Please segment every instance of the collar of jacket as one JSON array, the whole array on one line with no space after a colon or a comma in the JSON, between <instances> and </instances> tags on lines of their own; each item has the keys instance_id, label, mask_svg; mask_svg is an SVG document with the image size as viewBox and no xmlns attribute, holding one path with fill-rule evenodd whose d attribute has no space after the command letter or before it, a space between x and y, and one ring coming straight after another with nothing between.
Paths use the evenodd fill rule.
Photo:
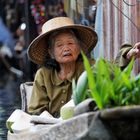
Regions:
<instances>
[{"instance_id":1,"label":"collar of jacket","mask_svg":"<svg viewBox=\"0 0 140 140\"><path fill-rule=\"evenodd\" d=\"M62 80L58 77L58 72L55 70L54 69L51 73L51 78L53 85L59 86L60 85L63 83L66 83L66 81L72 82L73 81L71 80L76 78L76 71L73 76L73 77L70 78L72 79Z\"/></svg>"}]
</instances>

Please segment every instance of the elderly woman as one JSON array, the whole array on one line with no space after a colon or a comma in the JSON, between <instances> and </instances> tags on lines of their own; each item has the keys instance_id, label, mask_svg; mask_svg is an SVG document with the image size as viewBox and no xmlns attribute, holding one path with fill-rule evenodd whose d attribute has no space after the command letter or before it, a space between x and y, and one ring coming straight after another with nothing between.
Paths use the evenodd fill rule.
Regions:
<instances>
[{"instance_id":1,"label":"elderly woman","mask_svg":"<svg viewBox=\"0 0 140 140\"><path fill-rule=\"evenodd\" d=\"M74 24L70 18L66 17L58 17L50 20L45 23L42 28L42 34L33 40L30 45L28 51L28 55L31 60L42 67L36 73L33 86L33 90L28 110L29 114L39 114L45 110L46 110L55 117L59 117L60 113L60 108L71 99L72 91L72 79L77 80L80 75L84 70L84 68L81 57L80 52L82 50L89 56L90 51L94 48L97 42L97 36L96 32L92 29L86 26ZM130 52L136 50L136 48L132 48L128 45L123 47L117 57L116 62L122 67L127 65L134 54ZM90 64L94 64L94 60L89 57ZM130 58L126 58L127 55ZM138 54L139 50L138 48L138 52L136 51Z\"/></svg>"},{"instance_id":2,"label":"elderly woman","mask_svg":"<svg viewBox=\"0 0 140 140\"><path fill-rule=\"evenodd\" d=\"M72 91L72 80L73 78L77 80L79 76L83 71L84 69L80 53L81 49L88 55L90 51L94 48L97 42L97 34L90 28L86 26L79 25L75 25L71 19L67 17L58 17L50 20L45 23L42 28L42 34L35 39L30 45L28 51L28 55L31 60L37 64L42 66L37 72L34 80L33 91L28 110L29 113L34 114L39 114L45 110L46 110L55 117L59 117L59 112L61 107L71 99ZM91 63L94 63L94 60L90 60Z\"/></svg>"}]
</instances>

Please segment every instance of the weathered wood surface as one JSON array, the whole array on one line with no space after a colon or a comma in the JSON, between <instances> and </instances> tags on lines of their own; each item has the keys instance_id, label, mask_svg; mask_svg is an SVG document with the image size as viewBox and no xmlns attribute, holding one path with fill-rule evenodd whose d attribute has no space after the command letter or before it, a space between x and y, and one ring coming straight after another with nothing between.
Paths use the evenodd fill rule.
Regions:
<instances>
[{"instance_id":1,"label":"weathered wood surface","mask_svg":"<svg viewBox=\"0 0 140 140\"><path fill-rule=\"evenodd\" d=\"M61 122L53 125L37 125L32 127L27 131L22 133L16 134L14 134L8 133L8 140L119 140L117 139L126 140L136 140L140 139L140 106L129 106L125 107L119 107L115 108L92 112L84 113L67 120Z\"/></svg>"}]
</instances>

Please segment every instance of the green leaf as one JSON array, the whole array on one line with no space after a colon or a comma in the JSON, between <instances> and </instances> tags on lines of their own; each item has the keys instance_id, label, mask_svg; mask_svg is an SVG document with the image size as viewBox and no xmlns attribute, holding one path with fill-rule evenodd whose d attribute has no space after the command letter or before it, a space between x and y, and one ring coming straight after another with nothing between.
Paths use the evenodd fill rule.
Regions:
<instances>
[{"instance_id":1,"label":"green leaf","mask_svg":"<svg viewBox=\"0 0 140 140\"><path fill-rule=\"evenodd\" d=\"M132 59L128 66L124 69L124 72L123 70L121 77L122 75L122 79L124 82L125 86L127 86L130 90L132 87L132 85L130 81L131 72L133 67L134 61L134 59Z\"/></svg>"},{"instance_id":2,"label":"green leaf","mask_svg":"<svg viewBox=\"0 0 140 140\"><path fill-rule=\"evenodd\" d=\"M88 82L87 77L87 73L88 72L84 71L79 78L77 82L77 86L76 90L77 96L77 103L79 103L83 101L86 97L86 91Z\"/></svg>"},{"instance_id":3,"label":"green leaf","mask_svg":"<svg viewBox=\"0 0 140 140\"><path fill-rule=\"evenodd\" d=\"M89 62L87 58L83 52L82 53L81 51L84 62L84 65L87 72L88 79L88 83L91 94L95 101L98 107L98 108L102 109L103 107L102 102L101 104L101 99L96 89L96 84L94 78L93 72Z\"/></svg>"},{"instance_id":4,"label":"green leaf","mask_svg":"<svg viewBox=\"0 0 140 140\"><path fill-rule=\"evenodd\" d=\"M72 81L72 90L73 94L72 92L72 97L76 106L78 103L78 97L76 89L76 83L74 78Z\"/></svg>"},{"instance_id":5,"label":"green leaf","mask_svg":"<svg viewBox=\"0 0 140 140\"><path fill-rule=\"evenodd\" d=\"M87 78L86 76L87 79L82 78L82 76L78 78L77 86L75 90L76 95L75 93L76 102L78 103L84 100L87 95L92 98L95 102L97 106L97 108L101 109L109 107L120 106L136 104L140 104L140 75L133 77L133 75L131 75L131 73L133 66L134 60L132 60L126 68L122 71L121 70L117 65L113 64L102 58L100 58L96 61L95 65L91 67L87 57L86 56L82 51L81 53L83 58L85 70L86 70ZM85 80L83 82L79 79L83 79ZM88 82L86 80L88 79Z\"/></svg>"}]
</instances>

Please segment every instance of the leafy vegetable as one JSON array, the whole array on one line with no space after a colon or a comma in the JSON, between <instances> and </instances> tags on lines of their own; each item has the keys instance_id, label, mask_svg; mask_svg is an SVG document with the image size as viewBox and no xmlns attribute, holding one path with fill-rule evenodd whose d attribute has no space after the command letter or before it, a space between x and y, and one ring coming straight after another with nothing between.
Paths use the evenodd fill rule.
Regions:
<instances>
[{"instance_id":1,"label":"leafy vegetable","mask_svg":"<svg viewBox=\"0 0 140 140\"><path fill-rule=\"evenodd\" d=\"M85 94L87 87L88 81L87 76L87 72L86 71L82 73L77 82L77 86L76 88L76 84L74 80L73 80L72 84L73 90L73 97L75 104L77 104L84 100L85 100L86 96L86 92Z\"/></svg>"},{"instance_id":2,"label":"leafy vegetable","mask_svg":"<svg viewBox=\"0 0 140 140\"><path fill-rule=\"evenodd\" d=\"M96 104L98 109L100 109L118 106L131 105L135 105L140 104L140 75L137 75L135 78L131 73L133 66L134 60L132 60L126 68L122 71L120 69L117 65L113 64L102 58L98 59L95 64L95 65L91 67L89 62L87 58L83 52L82 51L82 56L84 61L85 71L79 78L77 84L77 86L74 80L72 85L73 89L73 96L75 104L77 104L81 102L87 98L88 97L93 98Z\"/></svg>"}]
</instances>

